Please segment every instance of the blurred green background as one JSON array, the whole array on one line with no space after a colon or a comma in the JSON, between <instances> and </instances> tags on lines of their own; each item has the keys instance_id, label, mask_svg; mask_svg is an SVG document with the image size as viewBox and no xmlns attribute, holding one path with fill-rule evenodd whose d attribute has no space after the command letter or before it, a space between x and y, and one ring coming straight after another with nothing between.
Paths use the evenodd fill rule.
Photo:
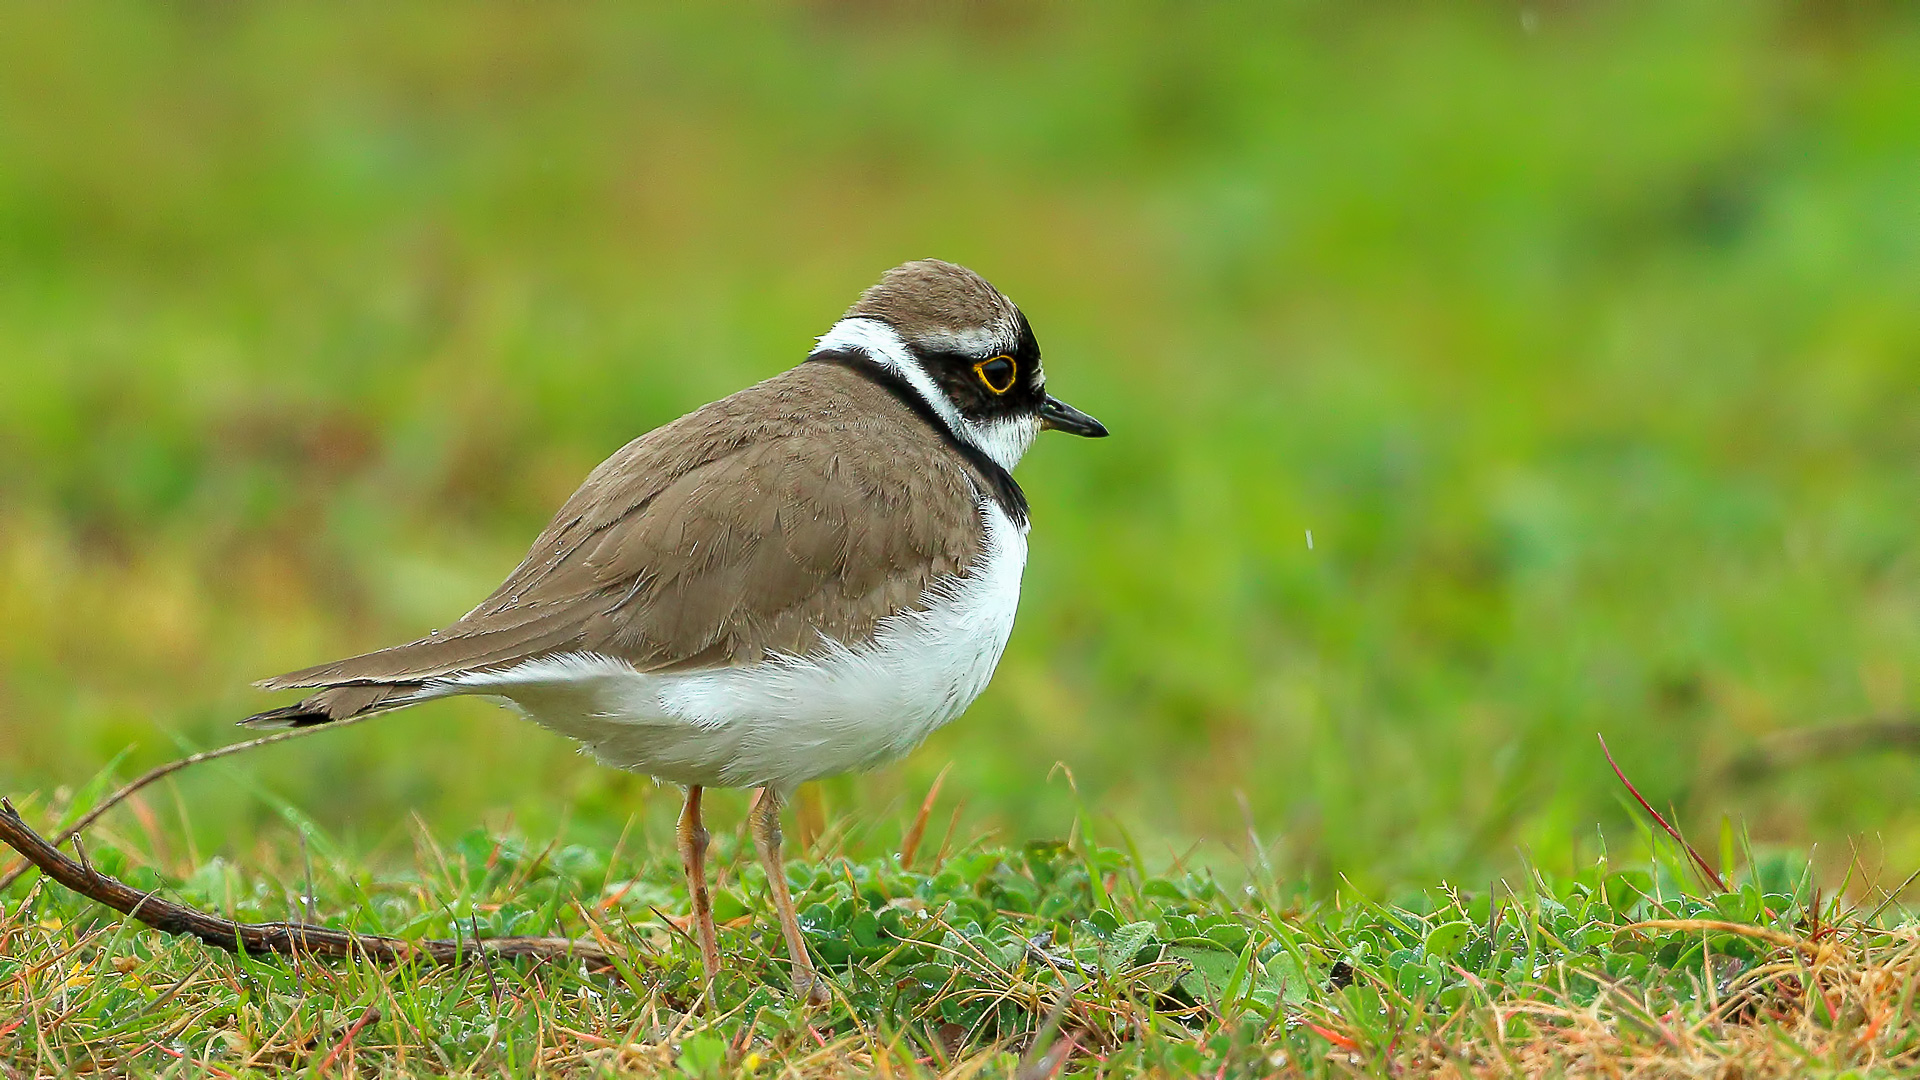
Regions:
<instances>
[{"instance_id":1,"label":"blurred green background","mask_svg":"<svg viewBox=\"0 0 1920 1080\"><path fill-rule=\"evenodd\" d=\"M897 822L951 761L939 815L1013 839L1066 832L1076 796L1161 851L1245 837L1241 796L1282 874L1373 883L1487 873L1633 832L1593 735L1604 731L1629 774L1711 843L1726 813L1763 844L1848 846L1895 877L1920 863L1920 761L1876 744L1849 753L1777 752L1768 770L1736 766L1802 728L1908 718L1920 652L1920 18L1900 4L1029 5L6 5L0 21L0 781L12 793L80 783L131 746L124 770L239 736L230 722L268 704L249 680L404 638L450 620L489 590L590 467L632 436L791 364L883 268L929 254L973 265L1029 311L1057 392L1113 427L1106 443L1047 438L1021 468L1036 516L1021 622L991 690L905 764L825 785L835 819ZM282 803L372 849L404 836L411 812L451 833L482 817L611 836L634 810L663 822L673 794L590 764L562 740L470 701L438 705L190 774L156 807L214 851L279 831Z\"/></svg>"}]
</instances>

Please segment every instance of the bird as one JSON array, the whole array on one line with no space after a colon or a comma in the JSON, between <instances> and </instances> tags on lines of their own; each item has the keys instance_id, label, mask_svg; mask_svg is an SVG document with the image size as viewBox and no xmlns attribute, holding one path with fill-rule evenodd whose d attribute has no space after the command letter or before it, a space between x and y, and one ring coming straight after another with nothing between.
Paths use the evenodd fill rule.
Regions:
<instances>
[{"instance_id":1,"label":"bird","mask_svg":"<svg viewBox=\"0 0 1920 1080\"><path fill-rule=\"evenodd\" d=\"M1044 429L1104 438L1102 423L1048 393L1039 344L1023 311L979 274L953 263L928 258L896 266L863 292L797 365L635 438L590 472L502 584L457 622L406 643L258 681L265 691L306 690L300 701L241 720L249 728L306 728L463 695L493 699L577 743L599 762L685 788L675 841L689 887L708 1001L720 963L706 874L705 788L754 788L748 824L785 942L796 997L824 1002L827 992L804 944L784 870L780 808L802 782L897 761L966 709L986 688L1012 631L1028 547L1029 502L1011 472Z\"/></svg>"}]
</instances>

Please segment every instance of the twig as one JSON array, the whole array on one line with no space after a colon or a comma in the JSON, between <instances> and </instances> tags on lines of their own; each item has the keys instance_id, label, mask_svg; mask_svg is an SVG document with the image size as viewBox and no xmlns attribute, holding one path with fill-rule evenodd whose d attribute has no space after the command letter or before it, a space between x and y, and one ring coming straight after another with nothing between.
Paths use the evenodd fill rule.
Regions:
<instances>
[{"instance_id":1,"label":"twig","mask_svg":"<svg viewBox=\"0 0 1920 1080\"><path fill-rule=\"evenodd\" d=\"M1626 776L1615 760L1602 735L1597 735L1604 754L1617 777L1640 806L1673 839L1686 851L1705 880L1712 887L1716 887L1723 893L1732 891L1726 881L1684 837L1676 827L1654 809Z\"/></svg>"},{"instance_id":2,"label":"twig","mask_svg":"<svg viewBox=\"0 0 1920 1080\"><path fill-rule=\"evenodd\" d=\"M165 933L189 935L215 947L232 952L333 957L363 957L377 963L400 964L424 960L448 966L463 966L480 957L555 959L579 959L597 967L613 967L612 954L596 943L566 938L538 937L503 937L474 942L439 940L410 941L385 936L356 934L297 922L246 924L224 919L135 888L72 860L27 825L8 800L0 799L0 839L59 885Z\"/></svg>"},{"instance_id":3,"label":"twig","mask_svg":"<svg viewBox=\"0 0 1920 1080\"><path fill-rule=\"evenodd\" d=\"M1772 773L1795 765L1860 753L1879 751L1920 751L1920 719L1895 716L1868 720L1786 730L1769 735L1737 757L1722 772L1723 777L1736 781L1755 781Z\"/></svg>"},{"instance_id":4,"label":"twig","mask_svg":"<svg viewBox=\"0 0 1920 1080\"><path fill-rule=\"evenodd\" d=\"M360 722L370 717L360 716L311 727L294 729L193 754L153 768L108 796L71 825L57 833L51 841L56 846L78 835L116 805L146 787L189 766L309 735L322 730L337 730ZM4 892L35 864L29 860L21 862L0 875L0 894Z\"/></svg>"}]
</instances>

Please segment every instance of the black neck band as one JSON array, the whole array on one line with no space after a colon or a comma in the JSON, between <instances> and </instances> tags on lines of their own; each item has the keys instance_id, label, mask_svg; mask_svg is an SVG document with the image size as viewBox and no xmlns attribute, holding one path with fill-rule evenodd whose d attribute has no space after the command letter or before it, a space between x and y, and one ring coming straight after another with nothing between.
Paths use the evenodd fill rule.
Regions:
<instances>
[{"instance_id":1,"label":"black neck band","mask_svg":"<svg viewBox=\"0 0 1920 1080\"><path fill-rule=\"evenodd\" d=\"M985 483L989 494L1016 524L1024 526L1029 521L1029 504L1023 491L1008 471L978 447L960 437L919 393L898 373L874 361L862 350L855 348L821 350L809 356L807 361L830 363L850 369L884 389L919 417L952 449L970 463Z\"/></svg>"}]
</instances>

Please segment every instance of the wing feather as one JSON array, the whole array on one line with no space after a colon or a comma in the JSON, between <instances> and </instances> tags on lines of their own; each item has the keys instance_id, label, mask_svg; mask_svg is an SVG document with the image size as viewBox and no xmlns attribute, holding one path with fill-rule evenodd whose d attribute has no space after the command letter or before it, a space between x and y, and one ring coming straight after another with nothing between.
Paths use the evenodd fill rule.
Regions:
<instances>
[{"instance_id":1,"label":"wing feather","mask_svg":"<svg viewBox=\"0 0 1920 1080\"><path fill-rule=\"evenodd\" d=\"M979 554L978 482L965 462L927 435L922 419L858 374L836 365L805 364L632 441L596 469L570 498L501 587L455 624L420 640L264 680L266 689L421 682L570 651L592 651L624 659L644 671L752 663L770 654L809 655L831 640L851 647L871 638L882 618L917 606L935 580L965 572Z\"/></svg>"}]
</instances>

